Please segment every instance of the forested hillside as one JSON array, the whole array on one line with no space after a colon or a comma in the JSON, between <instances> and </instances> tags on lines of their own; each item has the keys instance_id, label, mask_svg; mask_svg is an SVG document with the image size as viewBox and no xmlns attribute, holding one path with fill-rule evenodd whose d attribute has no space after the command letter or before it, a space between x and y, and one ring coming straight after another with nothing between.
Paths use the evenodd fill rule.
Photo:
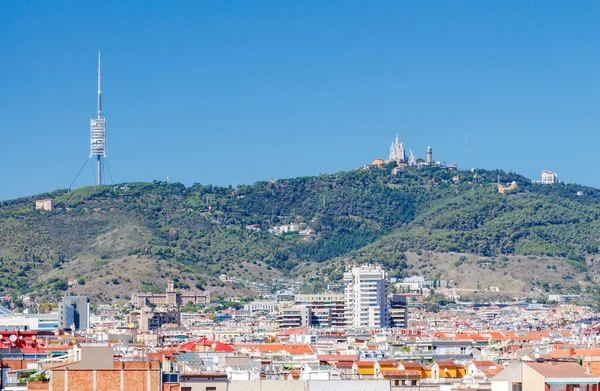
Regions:
<instances>
[{"instance_id":1,"label":"forested hillside","mask_svg":"<svg viewBox=\"0 0 600 391\"><path fill-rule=\"evenodd\" d=\"M158 290L165 278L175 278L182 289L222 289L219 274L263 281L282 276L304 277L308 267L331 279L338 278L343 264L367 261L382 263L395 276L430 271L407 264L406 254L419 252L472 254L491 259L507 256L525 255L531 263L536 256L556 258L576 274L576 278L591 282L596 278L593 260L598 252L600 191L575 185L538 185L517 174L494 171L450 171L440 168L405 168L394 173L392 164L327 175L259 182L234 188L195 184L190 187L175 183L130 183L113 186L89 187L70 192L60 191L0 203L0 292L33 292L55 295L67 289L91 292L102 289L104 298L112 298L105 288L108 283L115 292L126 292L131 289ZM35 199L53 197L56 209L51 212L35 211ZM286 224L295 224L307 235L300 235L298 231L276 235L268 230ZM502 183L515 181L519 188L506 194L499 194L496 184L499 179ZM67 288L66 277L76 278L79 282L76 288ZM445 270L436 270L442 277Z\"/></svg>"}]
</instances>

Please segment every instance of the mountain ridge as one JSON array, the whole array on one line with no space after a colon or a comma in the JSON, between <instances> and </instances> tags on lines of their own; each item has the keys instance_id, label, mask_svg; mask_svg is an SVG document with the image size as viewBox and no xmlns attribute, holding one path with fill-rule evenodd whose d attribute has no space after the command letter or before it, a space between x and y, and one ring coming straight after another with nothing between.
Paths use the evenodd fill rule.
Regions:
<instances>
[{"instance_id":1,"label":"mountain ridge","mask_svg":"<svg viewBox=\"0 0 600 391\"><path fill-rule=\"evenodd\" d=\"M394 163L329 174L258 182L233 188L198 184L187 187L179 183L153 182L82 188L74 191L59 190L0 203L0 271L0 293L30 292L42 296L55 296L69 292L90 294L98 300L124 300L134 290L160 290L167 279L175 279L179 289L192 290L209 289L223 295L251 295L250 284L229 284L218 280L221 274L260 284L281 278L307 278L318 290L327 281L336 281L345 266L352 263L375 262L383 264L394 277L417 274L455 280L456 286L481 286L483 277L464 284L456 272L467 267L485 269L501 283L506 278L506 286L521 286L522 293L541 289L545 292L564 290L594 293L598 272L594 258L599 253L600 223L600 190L573 184L539 185L515 173L482 170L456 171L435 167L395 169ZM309 229L313 234L301 236L298 231L276 235L268 229L286 224L296 224ZM525 264L544 268L539 276L502 274L507 270L522 270ZM55 211L35 211L35 199L54 198ZM515 182L519 187L502 195L496 187L499 179L503 182ZM69 287L68 277L80 282ZM468 257L461 265L457 263L460 257ZM488 267L491 261L499 263L492 269ZM418 252L428 254L413 259Z\"/></svg>"}]
</instances>

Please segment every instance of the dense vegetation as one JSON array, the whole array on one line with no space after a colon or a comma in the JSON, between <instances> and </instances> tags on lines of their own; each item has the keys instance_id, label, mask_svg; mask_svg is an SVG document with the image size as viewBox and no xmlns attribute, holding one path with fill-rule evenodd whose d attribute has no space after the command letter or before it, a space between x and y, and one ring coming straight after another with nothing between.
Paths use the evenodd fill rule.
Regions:
<instances>
[{"instance_id":1,"label":"dense vegetation","mask_svg":"<svg viewBox=\"0 0 600 391\"><path fill-rule=\"evenodd\" d=\"M43 278L44 273L82 257L93 257L97 266L119 257L139 255L176 264L182 272L196 280L196 288L216 279L222 273L261 279L259 271L249 276L246 264L294 275L299 266L307 262L321 263L324 271L332 277L339 277L340 270L329 261L377 261L389 268L394 276L402 276L405 265L404 252L423 250L480 254L489 257L513 254L557 256L585 270L587 260L599 252L600 224L600 191L575 185L540 186L517 174L498 171L450 171L440 168L406 168L395 173L392 164L327 175L259 182L234 188L195 184L190 187L162 182L121 184L117 186L88 187L71 192L61 191L0 203L0 292L10 292L42 289L57 292L66 289L64 280ZM296 232L274 235L268 229L291 222L311 231L309 236ZM35 198L54 197L56 209L51 212L35 211ZM520 189L501 195L496 188L497 180L518 183ZM246 228L253 223L263 228L259 232Z\"/></svg>"}]
</instances>

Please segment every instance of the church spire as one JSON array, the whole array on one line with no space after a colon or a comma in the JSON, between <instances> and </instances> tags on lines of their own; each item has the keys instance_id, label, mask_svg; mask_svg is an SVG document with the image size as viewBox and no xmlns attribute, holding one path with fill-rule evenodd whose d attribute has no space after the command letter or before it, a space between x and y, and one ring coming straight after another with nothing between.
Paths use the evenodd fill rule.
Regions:
<instances>
[{"instance_id":1,"label":"church spire","mask_svg":"<svg viewBox=\"0 0 600 391\"><path fill-rule=\"evenodd\" d=\"M399 136L397 133L396 136L395 142L393 142L390 148L390 152L389 159L391 161L395 161L398 162L396 163L405 162L406 158L405 156L404 145L399 140Z\"/></svg>"}]
</instances>

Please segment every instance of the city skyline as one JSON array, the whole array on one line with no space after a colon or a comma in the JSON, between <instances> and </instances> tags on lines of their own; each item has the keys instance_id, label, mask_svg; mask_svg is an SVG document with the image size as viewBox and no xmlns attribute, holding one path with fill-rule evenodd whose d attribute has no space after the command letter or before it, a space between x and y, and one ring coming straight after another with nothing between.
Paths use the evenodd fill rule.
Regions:
<instances>
[{"instance_id":1,"label":"city skyline","mask_svg":"<svg viewBox=\"0 0 600 391\"><path fill-rule=\"evenodd\" d=\"M465 3L459 6L440 3L438 7L411 4L311 3L308 7L272 2L259 6L235 2L224 4L187 4L179 8L162 2L136 7L110 2L98 6L1 4L0 41L6 49L6 61L0 64L0 74L6 75L0 97L0 128L7 130L0 154L7 184L0 192L2 200L68 187L80 166L90 140L87 122L94 114L97 50L103 51L105 108L110 115L110 150L115 182L164 180L221 185L249 184L259 180L331 173L359 167L387 154L387 147L395 134L420 157L430 144L438 160L465 168L508 169L536 180L544 168L558 173L563 180L600 188L600 181L591 176L594 154L586 154L581 145L600 141L594 131L600 121L595 115L597 65L600 60L591 48L600 30L593 22L600 9L594 2L567 7L553 2L540 5ZM86 169L73 187L93 185L91 170ZM92 32L83 21L93 17L100 22ZM565 159L566 151L581 151L578 159Z\"/></svg>"}]
</instances>

